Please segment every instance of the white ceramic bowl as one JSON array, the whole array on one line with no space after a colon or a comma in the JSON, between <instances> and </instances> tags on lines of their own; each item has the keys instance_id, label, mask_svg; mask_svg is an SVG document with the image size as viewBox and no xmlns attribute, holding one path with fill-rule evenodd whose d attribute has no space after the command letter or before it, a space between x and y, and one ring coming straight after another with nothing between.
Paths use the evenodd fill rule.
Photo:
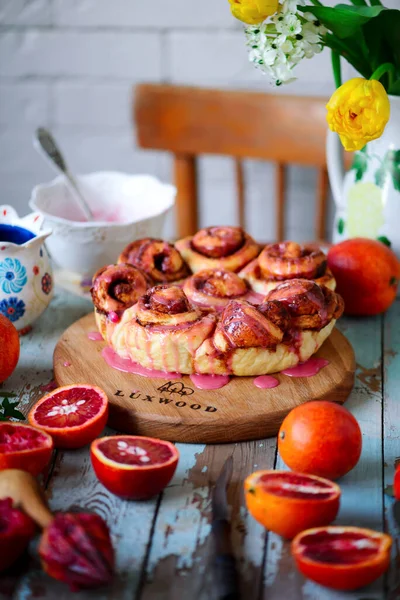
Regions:
<instances>
[{"instance_id":1,"label":"white ceramic bowl","mask_svg":"<svg viewBox=\"0 0 400 600\"><path fill-rule=\"evenodd\" d=\"M30 201L30 207L44 216L44 226L52 229L53 233L47 242L48 249L57 267L89 278L101 266L116 262L119 254L127 244L142 237L161 237L166 215L174 205L176 190L172 185L163 184L155 178L147 175L132 175L116 172L99 172L77 177L82 192L96 218L96 222L83 222L80 211L62 175L48 183L39 185L34 188Z\"/></svg>"}]
</instances>

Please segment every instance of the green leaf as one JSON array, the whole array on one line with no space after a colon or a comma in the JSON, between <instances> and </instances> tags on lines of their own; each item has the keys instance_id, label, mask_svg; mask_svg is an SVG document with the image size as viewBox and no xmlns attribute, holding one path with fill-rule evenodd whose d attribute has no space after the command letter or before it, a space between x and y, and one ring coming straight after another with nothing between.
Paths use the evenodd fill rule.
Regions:
<instances>
[{"instance_id":1,"label":"green leaf","mask_svg":"<svg viewBox=\"0 0 400 600\"><path fill-rule=\"evenodd\" d=\"M366 62L361 54L357 52L357 47L352 48L350 40L341 40L329 33L322 37L325 45L333 50L340 55L356 69L363 77L368 78L372 72L368 62Z\"/></svg>"},{"instance_id":2,"label":"green leaf","mask_svg":"<svg viewBox=\"0 0 400 600\"><path fill-rule=\"evenodd\" d=\"M19 404L19 400L12 402L6 396L2 402L0 409L0 421L7 421L12 418L19 420L25 420L25 416L15 407Z\"/></svg>"},{"instance_id":3,"label":"green leaf","mask_svg":"<svg viewBox=\"0 0 400 600\"><path fill-rule=\"evenodd\" d=\"M353 161L351 167L352 170L355 170L355 180L360 181L364 174L367 169L368 163L368 159L366 153L362 151L357 151L359 152L355 152Z\"/></svg>"},{"instance_id":4,"label":"green leaf","mask_svg":"<svg viewBox=\"0 0 400 600\"><path fill-rule=\"evenodd\" d=\"M345 226L345 222L341 217L338 221L337 225L337 229L339 234L343 234Z\"/></svg>"},{"instance_id":5,"label":"green leaf","mask_svg":"<svg viewBox=\"0 0 400 600\"><path fill-rule=\"evenodd\" d=\"M398 191L400 191L400 150L388 150L385 155L381 165L375 173L375 182L379 187L383 187L385 184L388 176L391 176L394 188Z\"/></svg>"},{"instance_id":6,"label":"green leaf","mask_svg":"<svg viewBox=\"0 0 400 600\"><path fill-rule=\"evenodd\" d=\"M334 8L315 6L298 7L300 11L306 12L310 12L338 38L343 39L355 35L358 29L380 14L383 11L388 9L381 6L370 7L366 6L351 6L340 4Z\"/></svg>"},{"instance_id":7,"label":"green leaf","mask_svg":"<svg viewBox=\"0 0 400 600\"><path fill-rule=\"evenodd\" d=\"M392 244L391 243L389 239L385 236L380 236L376 239L381 242L390 248ZM389 284L392 285L394 284Z\"/></svg>"}]
</instances>

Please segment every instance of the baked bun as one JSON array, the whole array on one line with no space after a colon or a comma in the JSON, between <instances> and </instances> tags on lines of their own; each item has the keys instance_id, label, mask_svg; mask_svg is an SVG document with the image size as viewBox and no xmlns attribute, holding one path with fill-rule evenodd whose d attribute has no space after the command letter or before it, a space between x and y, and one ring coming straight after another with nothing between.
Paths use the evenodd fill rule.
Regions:
<instances>
[{"instance_id":1,"label":"baked bun","mask_svg":"<svg viewBox=\"0 0 400 600\"><path fill-rule=\"evenodd\" d=\"M118 263L129 263L139 268L149 276L154 284L161 283L175 283L182 280L188 276L190 272L180 253L174 245L160 239L144 238L133 242L126 247L118 258Z\"/></svg>"},{"instance_id":2,"label":"baked bun","mask_svg":"<svg viewBox=\"0 0 400 600\"><path fill-rule=\"evenodd\" d=\"M259 245L242 228L228 226L224 227L220 226L205 228L200 230L193 236L189 236L176 242L176 246L194 274L203 269L222 269L237 272L259 254Z\"/></svg>"},{"instance_id":3,"label":"baked bun","mask_svg":"<svg viewBox=\"0 0 400 600\"><path fill-rule=\"evenodd\" d=\"M335 280L327 265L327 257L321 250L312 245L301 245L295 242L287 241L265 246L258 257L241 270L239 276L246 280L253 291L262 294L266 294L273 289L283 281L301 278L312 280L319 285L328 287L334 291L336 284Z\"/></svg>"},{"instance_id":4,"label":"baked bun","mask_svg":"<svg viewBox=\"0 0 400 600\"><path fill-rule=\"evenodd\" d=\"M221 269L204 269L194 274L186 280L183 286L183 290L191 302L199 306L212 308L218 311L222 310L229 301L233 299L244 298L248 293L248 284L234 272Z\"/></svg>"}]
</instances>

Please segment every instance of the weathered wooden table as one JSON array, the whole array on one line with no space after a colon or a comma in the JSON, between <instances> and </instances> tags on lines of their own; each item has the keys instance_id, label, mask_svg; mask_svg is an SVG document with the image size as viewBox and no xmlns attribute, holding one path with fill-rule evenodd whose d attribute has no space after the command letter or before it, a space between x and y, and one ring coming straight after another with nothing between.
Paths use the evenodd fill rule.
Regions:
<instances>
[{"instance_id":1,"label":"weathered wooden table","mask_svg":"<svg viewBox=\"0 0 400 600\"><path fill-rule=\"evenodd\" d=\"M126 502L108 493L97 480L91 467L88 450L57 452L46 482L50 506L55 510L80 506L96 511L106 519L111 529L117 554L117 575L110 589L72 594L67 587L50 579L40 569L34 551L13 571L0 579L0 599L25 600L29 598L55 600L74 599L163 600L214 600L213 587L208 566L212 545L210 534L210 489L228 455L234 455L234 474L228 494L232 510L233 538L240 567L242 593L245 600L342 600L350 598L360 600L399 600L400 592L393 591L399 583L394 565L386 579L355 593L342 594L328 590L303 579L294 567L288 544L275 535L267 532L248 515L243 502L242 483L245 476L256 469L283 468L276 450L276 439L268 439L245 443L212 446L179 444L181 457L175 477L161 496L146 502ZM342 504L337 523L362 526L395 532L389 509L392 501L384 492L384 487L392 482L395 458L400 456L400 304L399 300L385 316L360 320L343 318L339 326L354 346L358 366L356 385L346 405L359 421L363 434L363 452L358 466L340 481L343 493ZM52 353L59 336L71 323L91 310L89 302L59 290L50 306L29 335L23 338L21 357L17 370L2 388L18 393L24 413L44 393L43 389L52 379Z\"/></svg>"}]
</instances>

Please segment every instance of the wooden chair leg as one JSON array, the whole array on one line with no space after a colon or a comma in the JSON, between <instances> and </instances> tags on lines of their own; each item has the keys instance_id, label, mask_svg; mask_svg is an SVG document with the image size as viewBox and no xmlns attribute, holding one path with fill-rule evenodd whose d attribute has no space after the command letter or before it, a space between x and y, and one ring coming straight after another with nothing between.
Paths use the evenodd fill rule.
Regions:
<instances>
[{"instance_id":1,"label":"wooden chair leg","mask_svg":"<svg viewBox=\"0 0 400 600\"><path fill-rule=\"evenodd\" d=\"M198 209L197 186L197 180L196 157L191 155L175 155L174 160L174 174L175 184L177 188L176 206L177 234L179 237L183 237L194 234L198 228Z\"/></svg>"},{"instance_id":2,"label":"wooden chair leg","mask_svg":"<svg viewBox=\"0 0 400 600\"><path fill-rule=\"evenodd\" d=\"M318 170L317 185L317 196L316 219L315 227L316 229L316 236L317 240L326 240L326 222L327 200L329 186L329 182L327 169L324 167Z\"/></svg>"},{"instance_id":3,"label":"wooden chair leg","mask_svg":"<svg viewBox=\"0 0 400 600\"><path fill-rule=\"evenodd\" d=\"M240 227L245 228L245 188L244 175L243 164L240 159L235 159L235 174L237 193L238 222Z\"/></svg>"},{"instance_id":4,"label":"wooden chair leg","mask_svg":"<svg viewBox=\"0 0 400 600\"><path fill-rule=\"evenodd\" d=\"M276 233L278 241L283 241L285 233L284 228L284 220L285 198L286 168L284 164L278 163L276 167Z\"/></svg>"}]
</instances>

